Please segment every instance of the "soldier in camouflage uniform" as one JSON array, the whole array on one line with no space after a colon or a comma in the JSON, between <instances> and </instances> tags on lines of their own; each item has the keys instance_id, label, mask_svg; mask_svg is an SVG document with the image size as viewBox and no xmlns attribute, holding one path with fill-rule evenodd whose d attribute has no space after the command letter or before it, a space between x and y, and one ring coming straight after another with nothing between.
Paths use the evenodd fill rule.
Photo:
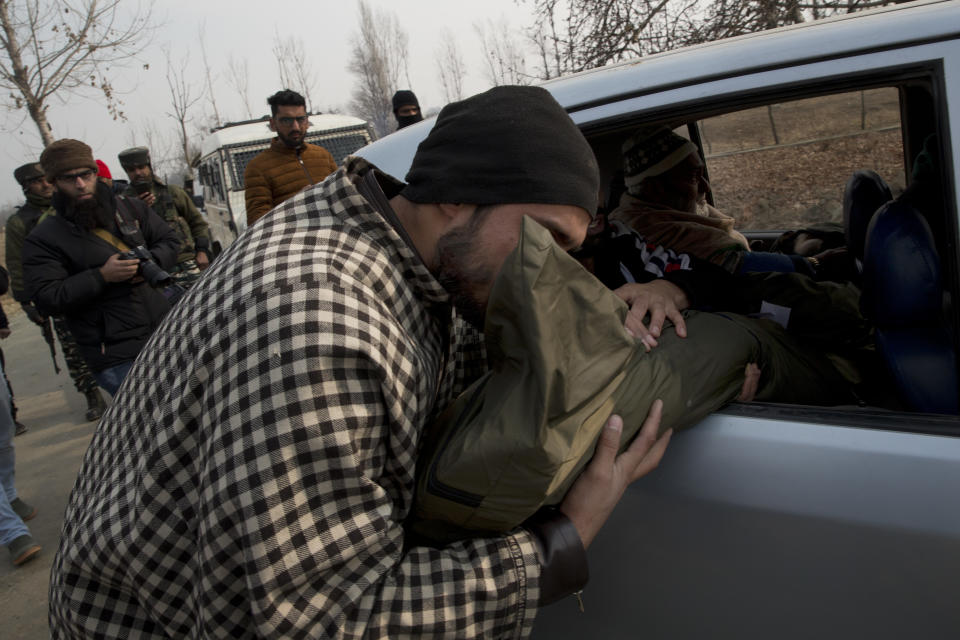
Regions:
<instances>
[{"instance_id":1,"label":"soldier in camouflage uniform","mask_svg":"<svg viewBox=\"0 0 960 640\"><path fill-rule=\"evenodd\" d=\"M10 289L14 299L20 303L28 318L43 329L48 325L48 319L41 314L31 302L24 289L23 272L21 258L24 240L43 218L56 214L51 204L53 186L46 178L39 164L35 162L18 167L14 172L14 177L21 186L27 201L6 222L6 263L10 278ZM85 417L88 421L99 420L106 406L95 378L77 348L76 343L64 319L58 316L51 318L53 327L59 339L65 362L76 389L86 397L88 406Z\"/></svg>"},{"instance_id":2,"label":"soldier in camouflage uniform","mask_svg":"<svg viewBox=\"0 0 960 640\"><path fill-rule=\"evenodd\" d=\"M208 225L188 194L180 187L163 183L152 172L149 151L146 147L134 147L120 152L118 158L130 181L130 185L122 195L140 198L171 226L181 239L181 250L175 266L168 271L177 284L188 288L200 277L200 272L208 266L210 258L209 249L210 243Z\"/></svg>"}]
</instances>

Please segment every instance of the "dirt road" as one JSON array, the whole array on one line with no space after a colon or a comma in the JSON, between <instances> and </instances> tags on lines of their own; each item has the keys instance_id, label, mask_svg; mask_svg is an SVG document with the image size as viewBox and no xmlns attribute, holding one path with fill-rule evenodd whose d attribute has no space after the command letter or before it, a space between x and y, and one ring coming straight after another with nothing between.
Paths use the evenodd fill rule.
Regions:
<instances>
[{"instance_id":1,"label":"dirt road","mask_svg":"<svg viewBox=\"0 0 960 640\"><path fill-rule=\"evenodd\" d=\"M20 421L29 427L30 431L15 438L16 460L16 482L19 496L38 508L38 515L28 523L33 536L44 548L38 557L19 568L14 568L5 549L0 549L0 611L3 615L0 636L12 640L33 640L49 638L47 623L47 587L50 568L58 543L63 513L81 461L96 424L84 420L86 401L73 386L58 347L59 375L55 375L48 348L39 331L18 308L14 313L7 307L12 335L0 343L6 362L6 371L13 387Z\"/></svg>"}]
</instances>

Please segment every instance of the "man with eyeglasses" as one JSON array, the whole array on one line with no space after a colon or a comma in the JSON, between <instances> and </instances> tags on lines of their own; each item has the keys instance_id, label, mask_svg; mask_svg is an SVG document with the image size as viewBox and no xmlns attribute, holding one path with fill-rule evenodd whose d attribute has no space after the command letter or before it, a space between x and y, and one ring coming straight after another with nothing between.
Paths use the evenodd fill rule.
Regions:
<instances>
[{"instance_id":1,"label":"man with eyeglasses","mask_svg":"<svg viewBox=\"0 0 960 640\"><path fill-rule=\"evenodd\" d=\"M139 199L114 196L110 187L97 180L97 168L90 146L77 140L63 139L50 144L41 155L40 162L46 178L54 184L52 204L57 214L44 219L25 240L23 251L24 287L42 313L64 316L83 356L100 386L114 395L137 355L170 306L163 293L146 282L141 274L141 259L129 257L128 251L141 247L162 270L174 265L181 243L168 224Z\"/></svg>"},{"instance_id":2,"label":"man with eyeglasses","mask_svg":"<svg viewBox=\"0 0 960 640\"><path fill-rule=\"evenodd\" d=\"M45 338L53 348L53 332L56 332L67 367L77 391L84 395L87 401L86 421L99 420L106 407L104 400L99 391L97 382L80 353L66 322L61 316L47 317L40 313L32 303L24 288L22 253L24 241L41 220L56 213L51 203L54 187L45 175L39 162L31 162L17 168L14 172L14 177L21 186L27 201L7 220L5 236L6 263L10 278L10 291L15 300L20 303L28 318L43 330Z\"/></svg>"},{"instance_id":3,"label":"man with eyeglasses","mask_svg":"<svg viewBox=\"0 0 960 640\"><path fill-rule=\"evenodd\" d=\"M134 147L119 152L118 159L129 179L129 186L122 194L131 198L140 198L167 222L180 239L181 246L176 265L169 270L173 280L187 289L200 277L202 270L206 269L210 261L209 248L210 242L208 225L185 190L175 185L163 183L153 172L149 149L145 147Z\"/></svg>"},{"instance_id":4,"label":"man with eyeglasses","mask_svg":"<svg viewBox=\"0 0 960 640\"><path fill-rule=\"evenodd\" d=\"M306 131L310 125L303 96L289 89L283 89L267 99L272 115L267 126L278 135L272 141L270 147L253 158L247 165L244 175L247 224L251 225L269 211L307 186L321 182L338 168L330 153L325 148L304 142Z\"/></svg>"}]
</instances>

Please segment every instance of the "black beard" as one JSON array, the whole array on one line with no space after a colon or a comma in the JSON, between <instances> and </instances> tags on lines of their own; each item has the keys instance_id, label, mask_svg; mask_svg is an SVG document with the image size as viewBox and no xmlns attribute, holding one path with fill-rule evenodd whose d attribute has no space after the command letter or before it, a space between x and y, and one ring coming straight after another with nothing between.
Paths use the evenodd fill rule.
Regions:
<instances>
[{"instance_id":1,"label":"black beard","mask_svg":"<svg viewBox=\"0 0 960 640\"><path fill-rule=\"evenodd\" d=\"M436 277L438 281L449 294L453 305L464 319L480 331L485 327L486 303L478 300L475 293L478 288L491 285L495 276L488 267L480 265L477 247L477 233L485 217L495 207L491 206L481 206L476 210L467 224L447 232L438 239L436 249Z\"/></svg>"},{"instance_id":2,"label":"black beard","mask_svg":"<svg viewBox=\"0 0 960 640\"><path fill-rule=\"evenodd\" d=\"M75 224L86 230L91 230L98 227L105 228L109 228L110 225L111 213L106 210L98 198L95 197L73 202L70 207L70 216Z\"/></svg>"},{"instance_id":3,"label":"black beard","mask_svg":"<svg viewBox=\"0 0 960 640\"><path fill-rule=\"evenodd\" d=\"M279 132L277 132L278 137L281 141L287 148L294 149L298 149L303 147L305 140L305 136L301 137L298 141L292 138L284 135Z\"/></svg>"}]
</instances>

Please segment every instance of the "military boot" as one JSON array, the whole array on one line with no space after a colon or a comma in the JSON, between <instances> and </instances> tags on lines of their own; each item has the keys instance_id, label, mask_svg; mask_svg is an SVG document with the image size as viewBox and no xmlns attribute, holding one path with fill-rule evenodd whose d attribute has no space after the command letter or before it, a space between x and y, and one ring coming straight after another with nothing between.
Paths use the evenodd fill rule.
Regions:
<instances>
[{"instance_id":1,"label":"military boot","mask_svg":"<svg viewBox=\"0 0 960 640\"><path fill-rule=\"evenodd\" d=\"M92 421L99 420L106 408L106 404L99 390L95 388L85 393L88 404L88 408L85 415L86 421Z\"/></svg>"}]
</instances>

